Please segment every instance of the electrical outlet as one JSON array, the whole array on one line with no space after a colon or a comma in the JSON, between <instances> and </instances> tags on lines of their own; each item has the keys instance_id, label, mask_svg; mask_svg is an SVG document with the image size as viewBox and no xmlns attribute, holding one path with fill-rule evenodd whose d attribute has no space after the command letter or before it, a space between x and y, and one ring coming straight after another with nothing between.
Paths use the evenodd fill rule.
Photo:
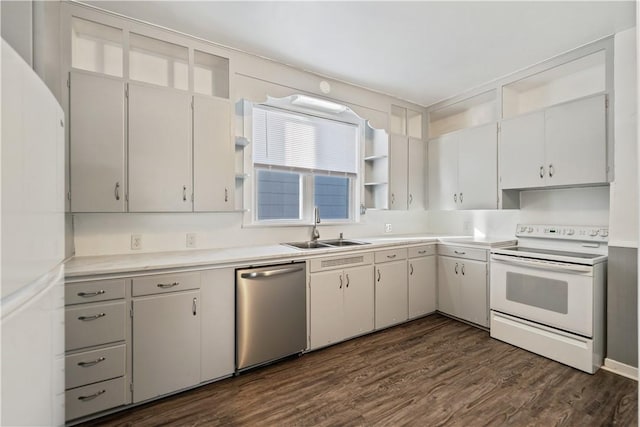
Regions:
<instances>
[{"instance_id":1,"label":"electrical outlet","mask_svg":"<svg viewBox=\"0 0 640 427\"><path fill-rule=\"evenodd\" d=\"M388 223L386 223L385 226L385 233L390 233L392 230L392 224Z\"/></svg>"},{"instance_id":2,"label":"electrical outlet","mask_svg":"<svg viewBox=\"0 0 640 427\"><path fill-rule=\"evenodd\" d=\"M142 249L142 235L140 234L132 234L131 237L131 249L134 250L138 250Z\"/></svg>"},{"instance_id":3,"label":"electrical outlet","mask_svg":"<svg viewBox=\"0 0 640 427\"><path fill-rule=\"evenodd\" d=\"M187 233L186 236L186 247L189 248L195 248L196 246L196 233Z\"/></svg>"}]
</instances>

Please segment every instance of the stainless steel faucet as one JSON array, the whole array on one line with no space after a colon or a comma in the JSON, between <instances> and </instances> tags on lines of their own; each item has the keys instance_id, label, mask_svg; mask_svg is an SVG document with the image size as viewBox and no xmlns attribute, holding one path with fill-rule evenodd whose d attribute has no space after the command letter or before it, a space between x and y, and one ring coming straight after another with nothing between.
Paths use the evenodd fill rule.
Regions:
<instances>
[{"instance_id":1,"label":"stainless steel faucet","mask_svg":"<svg viewBox=\"0 0 640 427\"><path fill-rule=\"evenodd\" d=\"M314 207L314 215L313 226L311 236L311 241L316 241L319 239L320 235L317 229L317 224L321 223L318 207Z\"/></svg>"}]
</instances>

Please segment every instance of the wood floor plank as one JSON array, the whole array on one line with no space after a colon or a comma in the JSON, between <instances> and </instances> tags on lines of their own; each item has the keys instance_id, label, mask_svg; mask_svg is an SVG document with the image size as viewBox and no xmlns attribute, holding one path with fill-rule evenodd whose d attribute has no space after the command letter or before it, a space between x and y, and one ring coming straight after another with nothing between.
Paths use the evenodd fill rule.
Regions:
<instances>
[{"instance_id":1,"label":"wood floor plank","mask_svg":"<svg viewBox=\"0 0 640 427\"><path fill-rule=\"evenodd\" d=\"M439 315L433 315L418 320L269 366L246 372L238 376L86 423L93 426L438 426L611 426L631 426L638 425L637 385L635 381L601 370L593 376L490 338L489 333Z\"/></svg>"}]
</instances>

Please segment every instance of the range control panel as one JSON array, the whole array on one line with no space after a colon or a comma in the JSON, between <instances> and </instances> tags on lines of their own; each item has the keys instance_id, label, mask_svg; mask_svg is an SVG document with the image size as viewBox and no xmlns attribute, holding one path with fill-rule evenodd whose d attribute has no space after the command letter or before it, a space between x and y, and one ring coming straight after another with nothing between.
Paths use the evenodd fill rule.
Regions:
<instances>
[{"instance_id":1,"label":"range control panel","mask_svg":"<svg viewBox=\"0 0 640 427\"><path fill-rule=\"evenodd\" d=\"M555 239L572 240L602 242L608 242L608 227L604 226L567 226L523 224L518 224L516 230L516 237L522 237L545 238Z\"/></svg>"}]
</instances>

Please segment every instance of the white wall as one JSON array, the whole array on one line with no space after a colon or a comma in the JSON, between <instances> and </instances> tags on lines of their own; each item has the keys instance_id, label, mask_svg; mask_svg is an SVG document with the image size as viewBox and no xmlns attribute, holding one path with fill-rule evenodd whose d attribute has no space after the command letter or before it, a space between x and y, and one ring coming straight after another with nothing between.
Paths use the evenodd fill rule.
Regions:
<instances>
[{"instance_id":1,"label":"white wall","mask_svg":"<svg viewBox=\"0 0 640 427\"><path fill-rule=\"evenodd\" d=\"M636 27L616 34L614 41L615 50L614 55L614 68L615 90L614 113L615 154L614 158L615 168L615 179L611 186L611 213L609 245L638 248L638 199L637 128L637 70Z\"/></svg>"},{"instance_id":2,"label":"white wall","mask_svg":"<svg viewBox=\"0 0 640 427\"><path fill-rule=\"evenodd\" d=\"M32 1L2 1L0 4L1 26L0 24L2 36L23 59L30 67L33 63L32 10Z\"/></svg>"}]
</instances>

